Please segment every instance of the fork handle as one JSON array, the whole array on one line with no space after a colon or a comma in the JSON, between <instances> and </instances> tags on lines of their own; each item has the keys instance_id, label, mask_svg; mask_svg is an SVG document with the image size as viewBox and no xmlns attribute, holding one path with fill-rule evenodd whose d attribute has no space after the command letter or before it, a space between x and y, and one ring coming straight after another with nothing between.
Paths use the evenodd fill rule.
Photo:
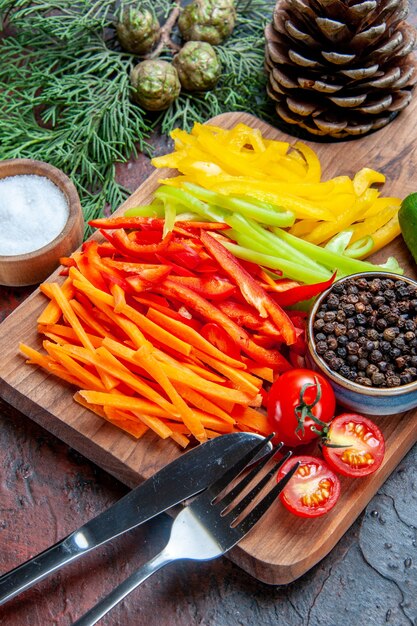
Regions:
<instances>
[{"instance_id":1,"label":"fork handle","mask_svg":"<svg viewBox=\"0 0 417 626\"><path fill-rule=\"evenodd\" d=\"M133 573L126 579L73 624L73 626L92 626L95 624L130 593L149 577L161 568L174 560L170 554L164 549L158 554Z\"/></svg>"}]
</instances>

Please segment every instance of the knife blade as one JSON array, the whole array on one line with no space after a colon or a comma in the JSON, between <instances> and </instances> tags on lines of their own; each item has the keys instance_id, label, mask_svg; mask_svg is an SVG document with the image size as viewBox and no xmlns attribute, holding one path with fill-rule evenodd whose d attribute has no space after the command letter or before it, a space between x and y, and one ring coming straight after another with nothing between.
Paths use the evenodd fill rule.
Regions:
<instances>
[{"instance_id":1,"label":"knife blade","mask_svg":"<svg viewBox=\"0 0 417 626\"><path fill-rule=\"evenodd\" d=\"M0 606L6 602L67 564L106 542L134 528L201 491L214 481L243 454L254 448L262 438L255 434L243 433L230 433L201 444L174 460L130 492L110 507L69 535L44 551L0 577Z\"/></svg>"}]
</instances>

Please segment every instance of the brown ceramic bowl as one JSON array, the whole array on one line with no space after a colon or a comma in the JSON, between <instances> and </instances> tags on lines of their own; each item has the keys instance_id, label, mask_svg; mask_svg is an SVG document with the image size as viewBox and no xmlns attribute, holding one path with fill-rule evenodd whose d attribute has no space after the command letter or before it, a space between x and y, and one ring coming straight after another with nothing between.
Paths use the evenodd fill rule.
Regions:
<instances>
[{"instance_id":1,"label":"brown ceramic bowl","mask_svg":"<svg viewBox=\"0 0 417 626\"><path fill-rule=\"evenodd\" d=\"M70 255L82 242L84 230L84 222L82 210L77 190L72 182L62 171L47 163L30 159L13 159L0 162L0 179L17 175L36 175L46 177L60 189L67 201L69 212L67 221L63 229L52 241L36 250L27 253L7 256L0 254L0 284L6 286L23 286L39 284L44 280L58 267L60 257Z\"/></svg>"}]
</instances>

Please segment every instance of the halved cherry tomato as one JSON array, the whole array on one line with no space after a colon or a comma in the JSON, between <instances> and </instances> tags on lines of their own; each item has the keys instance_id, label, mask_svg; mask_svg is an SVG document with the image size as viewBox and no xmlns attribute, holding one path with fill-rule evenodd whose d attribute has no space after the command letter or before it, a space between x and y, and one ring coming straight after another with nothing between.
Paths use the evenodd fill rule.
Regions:
<instances>
[{"instance_id":1,"label":"halved cherry tomato","mask_svg":"<svg viewBox=\"0 0 417 626\"><path fill-rule=\"evenodd\" d=\"M268 417L272 431L276 433L276 439L291 447L301 445L313 440L319 436L322 430L333 418L336 404L334 392L329 382L320 374L308 369L299 368L289 370L280 375L273 383L269 392L267 407Z\"/></svg>"},{"instance_id":2,"label":"halved cherry tomato","mask_svg":"<svg viewBox=\"0 0 417 626\"><path fill-rule=\"evenodd\" d=\"M337 476L322 459L310 456L291 457L282 467L278 473L277 480L281 479L297 461L300 465L280 495L283 505L291 512L301 517L311 518L320 516L328 512L336 503L340 494L340 482Z\"/></svg>"},{"instance_id":3,"label":"halved cherry tomato","mask_svg":"<svg viewBox=\"0 0 417 626\"><path fill-rule=\"evenodd\" d=\"M368 418L358 414L344 413L334 418L328 428L327 435L323 441L322 451L325 459L333 469L343 475L353 477L362 477L373 473L379 468L383 460L385 451L385 444L383 434L376 424Z\"/></svg>"}]
</instances>

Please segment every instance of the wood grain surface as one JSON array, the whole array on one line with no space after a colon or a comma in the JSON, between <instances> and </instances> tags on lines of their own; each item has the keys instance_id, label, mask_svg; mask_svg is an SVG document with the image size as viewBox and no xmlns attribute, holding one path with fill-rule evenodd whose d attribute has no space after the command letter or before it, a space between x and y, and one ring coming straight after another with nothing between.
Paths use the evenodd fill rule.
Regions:
<instances>
[{"instance_id":1,"label":"wood grain surface","mask_svg":"<svg viewBox=\"0 0 417 626\"><path fill-rule=\"evenodd\" d=\"M73 389L41 371L26 365L17 350L18 341L23 341L38 348L40 341L36 331L36 318L46 302L40 291L36 291L0 325L0 351L2 355L0 389L0 394L3 399L128 485L133 486L153 473L180 453L173 442L159 440L150 433L137 442L126 435L72 402ZM260 580L275 585L289 582L299 577L328 553L349 527L397 464L417 439L417 421L412 413L376 419L387 439L387 451L383 466L376 474L363 481L342 480L342 498L333 511L324 518L304 521L289 514L279 505L271 510L255 530L230 556L238 565ZM388 126L377 133L356 141L327 144L312 144L319 155L323 166L324 179L340 173L351 175L363 165L382 170L388 178L383 190L384 195L397 195L402 197L415 190L414 173L417 164L415 120L417 104L416 98L405 112ZM231 113L218 116L213 122L228 128L240 121L259 127L266 136L295 142L294 138L282 135L279 131L246 114ZM161 178L169 172L161 170L152 173L146 182L120 207L119 212L140 203L147 203ZM378 252L377 258L384 258L389 254L395 254L409 274L409 256L400 238L386 250Z\"/></svg>"}]
</instances>

